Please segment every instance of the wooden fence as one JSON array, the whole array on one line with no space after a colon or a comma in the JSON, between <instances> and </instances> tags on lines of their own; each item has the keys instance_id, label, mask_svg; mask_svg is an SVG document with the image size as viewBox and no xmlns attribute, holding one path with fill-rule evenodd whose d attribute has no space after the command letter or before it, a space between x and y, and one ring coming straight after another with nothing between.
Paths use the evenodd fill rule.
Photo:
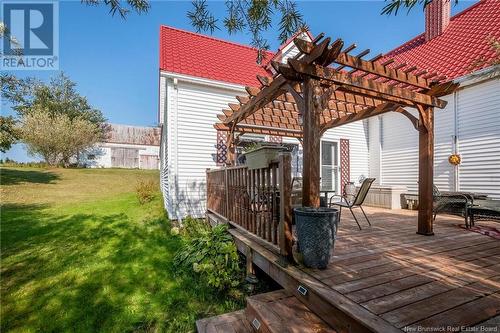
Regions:
<instances>
[{"instance_id":1,"label":"wooden fence","mask_svg":"<svg viewBox=\"0 0 500 333\"><path fill-rule=\"evenodd\" d=\"M231 224L244 229L270 244L286 257L290 257L292 240L290 194L291 188L291 156L285 153L280 155L278 160L272 162L268 167L259 169L249 170L246 166L228 167L207 170L207 210L223 218Z\"/></svg>"}]
</instances>

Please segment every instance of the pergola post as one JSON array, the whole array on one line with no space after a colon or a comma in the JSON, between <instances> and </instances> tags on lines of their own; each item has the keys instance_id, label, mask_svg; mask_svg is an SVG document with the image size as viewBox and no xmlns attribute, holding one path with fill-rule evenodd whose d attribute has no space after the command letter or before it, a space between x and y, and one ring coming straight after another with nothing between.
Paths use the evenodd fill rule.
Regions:
<instances>
[{"instance_id":1,"label":"pergola post","mask_svg":"<svg viewBox=\"0 0 500 333\"><path fill-rule=\"evenodd\" d=\"M232 166L236 165L236 148L235 137L234 130L233 132L232 130L228 132L227 137L227 152L228 150L227 157L227 164Z\"/></svg>"},{"instance_id":2,"label":"pergola post","mask_svg":"<svg viewBox=\"0 0 500 333\"><path fill-rule=\"evenodd\" d=\"M302 205L306 207L320 207L320 148L322 133L328 129L389 112L397 111L408 117L419 131L419 149L420 153L419 174L419 195L420 205L418 223L418 234L433 235L433 190L433 156L434 152L433 139L433 107L444 108L447 102L438 97L452 94L458 87L458 83L442 81L446 78L434 73L424 75L425 71L415 72L415 68L404 63L396 64L394 59L381 60L379 55L367 61L361 58L370 51L364 51L355 56L348 54L355 46L343 49L343 42L340 38L330 44L331 39L320 37L310 42L295 37L294 42L300 53L284 62L270 61L276 73L271 77L256 76L261 87L246 87L247 96L236 96L239 104L229 103L229 107L216 117L222 122L214 125L217 130L225 130L230 132L228 148L229 161L234 162L235 155L232 136L235 132L287 136L298 138L303 137L303 176ZM404 107L418 107L420 115L419 121L404 109ZM351 68L346 72L345 67Z\"/></svg>"},{"instance_id":3,"label":"pergola post","mask_svg":"<svg viewBox=\"0 0 500 333\"><path fill-rule=\"evenodd\" d=\"M304 86L303 135L303 180L302 203L303 207L319 207L320 203L320 142L321 138L320 121L320 117L323 108L322 103L322 90L320 86L320 81L314 78L305 78Z\"/></svg>"},{"instance_id":4,"label":"pergola post","mask_svg":"<svg viewBox=\"0 0 500 333\"><path fill-rule=\"evenodd\" d=\"M418 106L419 114L419 200L418 223L418 234L427 235L433 235L433 179L434 145L434 111L433 107L428 107Z\"/></svg>"}]
</instances>

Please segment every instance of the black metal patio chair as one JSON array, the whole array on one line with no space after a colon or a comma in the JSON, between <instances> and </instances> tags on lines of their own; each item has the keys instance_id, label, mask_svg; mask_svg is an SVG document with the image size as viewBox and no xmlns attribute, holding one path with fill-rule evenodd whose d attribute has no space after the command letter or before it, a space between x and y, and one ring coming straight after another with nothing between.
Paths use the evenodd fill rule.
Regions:
<instances>
[{"instance_id":1,"label":"black metal patio chair","mask_svg":"<svg viewBox=\"0 0 500 333\"><path fill-rule=\"evenodd\" d=\"M465 226L469 228L468 217L469 207L472 207L474 204L474 196L472 193L464 192L442 192L438 189L436 185L433 185L433 220L435 220L437 213L445 213L464 217Z\"/></svg>"},{"instance_id":2,"label":"black metal patio chair","mask_svg":"<svg viewBox=\"0 0 500 333\"><path fill-rule=\"evenodd\" d=\"M342 208L348 208L353 216L360 230L362 230L359 222L352 209L355 208L360 208L367 222L371 227L371 224L367 216L362 207L362 205L365 199L372 184L375 180L375 178L366 178L363 182L359 190L351 201L345 194L341 195L335 195L330 198L329 206L331 207L334 205L339 207L339 222L341 217ZM332 202L332 198L339 197L342 199L339 201Z\"/></svg>"}]
</instances>

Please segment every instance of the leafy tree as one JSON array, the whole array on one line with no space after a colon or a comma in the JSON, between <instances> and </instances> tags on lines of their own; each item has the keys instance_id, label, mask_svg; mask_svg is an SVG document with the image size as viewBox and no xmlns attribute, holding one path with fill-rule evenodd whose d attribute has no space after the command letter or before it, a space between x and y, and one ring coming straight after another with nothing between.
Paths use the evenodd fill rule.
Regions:
<instances>
[{"instance_id":1,"label":"leafy tree","mask_svg":"<svg viewBox=\"0 0 500 333\"><path fill-rule=\"evenodd\" d=\"M19 47L20 45L16 38L12 36L10 31L7 27L3 21L0 21L0 38L2 38L4 43L10 42L13 46ZM14 54L19 56L22 55L21 49L17 49ZM0 50L0 55L4 54Z\"/></svg>"},{"instance_id":2,"label":"leafy tree","mask_svg":"<svg viewBox=\"0 0 500 333\"><path fill-rule=\"evenodd\" d=\"M52 115L67 115L70 119L79 118L88 120L95 124L102 125L105 121L103 114L98 110L91 107L86 97L81 96L75 89L76 84L67 77L63 72L57 76L52 78L49 84L45 84L34 79L18 80L10 90L5 94L14 104L13 109L17 111L21 117L35 110L44 109ZM4 93L2 87L2 94Z\"/></svg>"},{"instance_id":3,"label":"leafy tree","mask_svg":"<svg viewBox=\"0 0 500 333\"><path fill-rule=\"evenodd\" d=\"M18 131L16 127L16 120L11 116L0 116L0 152L4 153L11 148L12 144L18 140Z\"/></svg>"},{"instance_id":4,"label":"leafy tree","mask_svg":"<svg viewBox=\"0 0 500 333\"><path fill-rule=\"evenodd\" d=\"M22 79L15 76L15 75L7 73L1 73L0 77L1 85L1 92L2 100L6 102L8 101L14 105L22 104L28 96L32 96L37 85L39 85L40 81L34 78L30 78L30 77Z\"/></svg>"},{"instance_id":5,"label":"leafy tree","mask_svg":"<svg viewBox=\"0 0 500 333\"><path fill-rule=\"evenodd\" d=\"M67 114L54 114L43 108L36 107L22 117L20 129L20 137L28 147L29 154L33 156L40 156L50 165L56 165L61 164L68 166L72 157L94 146L101 138L102 131L98 125L82 117L76 117L72 118Z\"/></svg>"},{"instance_id":6,"label":"leafy tree","mask_svg":"<svg viewBox=\"0 0 500 333\"><path fill-rule=\"evenodd\" d=\"M123 18L132 10L139 14L144 13L148 11L150 7L150 0L129 0L125 1L121 0L80 0L85 4L94 6L103 5L109 9L109 13L113 15L117 13Z\"/></svg>"},{"instance_id":7,"label":"leafy tree","mask_svg":"<svg viewBox=\"0 0 500 333\"><path fill-rule=\"evenodd\" d=\"M251 45L258 49L257 63L261 63L264 55L263 51L269 49L269 43L263 36L263 32L273 28L273 23L272 19L274 14L279 14L279 18L278 29L279 33L278 38L282 44L297 31L307 29L302 16L297 7L295 2L291 0L226 0L227 16L222 20L225 28L231 34L239 32L249 32L252 37ZM198 32L212 32L219 28L218 21L209 10L205 0L194 0L192 3L194 9L186 14Z\"/></svg>"},{"instance_id":8,"label":"leafy tree","mask_svg":"<svg viewBox=\"0 0 500 333\"><path fill-rule=\"evenodd\" d=\"M222 23L230 34L238 32L250 32L252 39L252 45L259 50L257 60L258 62L262 61L264 53L263 51L269 49L269 44L262 34L273 27L272 17L276 13L280 15L280 19L278 25L279 35L278 37L282 43L301 28L305 27L302 16L293 0L226 0L227 16L222 19ZM125 1L115 0L82 0L82 3L89 5L103 5L107 7L112 15L118 14L124 19L130 11L134 11L139 14L147 12L150 8L150 0L129 0ZM192 3L193 9L186 14L198 32L212 32L220 27L218 25L219 21L209 10L205 0L194 0Z\"/></svg>"},{"instance_id":9,"label":"leafy tree","mask_svg":"<svg viewBox=\"0 0 500 333\"><path fill-rule=\"evenodd\" d=\"M391 14L397 15L398 11L402 8L406 8L408 12L412 10L415 6L420 6L424 8L434 0L384 0L389 3L385 5L382 10L382 14L392 15ZM458 0L446 0L449 1L454 1L456 5L457 2L458 4Z\"/></svg>"}]
</instances>

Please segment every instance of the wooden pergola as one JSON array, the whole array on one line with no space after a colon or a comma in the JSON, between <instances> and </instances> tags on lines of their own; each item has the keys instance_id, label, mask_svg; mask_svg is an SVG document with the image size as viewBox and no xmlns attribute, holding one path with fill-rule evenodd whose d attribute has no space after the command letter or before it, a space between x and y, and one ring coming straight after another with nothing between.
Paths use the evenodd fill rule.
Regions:
<instances>
[{"instance_id":1,"label":"wooden pergola","mask_svg":"<svg viewBox=\"0 0 500 333\"><path fill-rule=\"evenodd\" d=\"M229 150L229 163L234 162L235 154L235 143L240 135L250 133L298 138L303 146L303 206L318 207L320 186L320 138L326 130L353 122L389 112L398 112L408 117L419 134L419 197L418 234L433 235L432 211L433 199L434 107L443 108L448 103L438 98L451 93L458 88L458 83L446 82L446 77L404 64L398 64L392 59L383 59L381 55L368 60L362 60L369 51L364 51L355 56L350 54L357 46L352 45L345 48L342 39L333 41L321 34L311 42L296 38L294 42L300 52L286 64L275 62L271 63L275 73L272 77L257 76L262 87L245 87L248 95L236 97L239 103L230 103L228 109L218 116L219 122L213 126L219 131L227 131L227 146ZM418 109L418 118L407 111L408 107Z\"/></svg>"}]
</instances>

